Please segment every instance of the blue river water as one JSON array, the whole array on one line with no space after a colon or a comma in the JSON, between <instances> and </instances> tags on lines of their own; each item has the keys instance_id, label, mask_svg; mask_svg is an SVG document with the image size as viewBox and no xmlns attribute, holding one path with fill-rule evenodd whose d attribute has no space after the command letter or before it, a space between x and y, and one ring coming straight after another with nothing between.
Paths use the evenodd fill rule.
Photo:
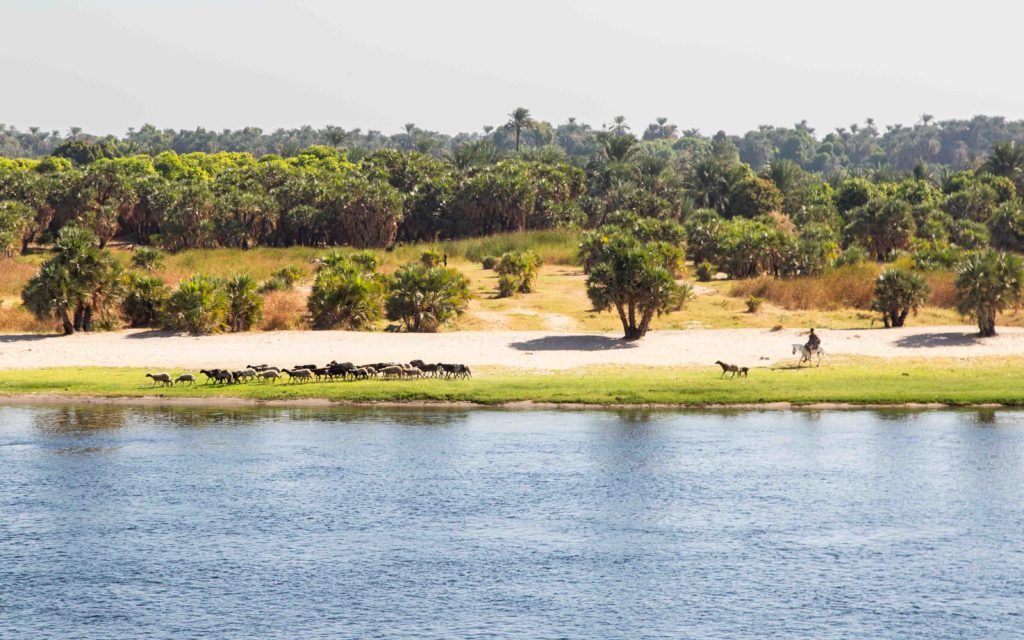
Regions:
<instances>
[{"instance_id":1,"label":"blue river water","mask_svg":"<svg viewBox=\"0 0 1024 640\"><path fill-rule=\"evenodd\" d=\"M1024 638L1024 413L1008 411L643 412L450 410L230 409L37 406L0 408L0 638L929 638Z\"/></svg>"}]
</instances>

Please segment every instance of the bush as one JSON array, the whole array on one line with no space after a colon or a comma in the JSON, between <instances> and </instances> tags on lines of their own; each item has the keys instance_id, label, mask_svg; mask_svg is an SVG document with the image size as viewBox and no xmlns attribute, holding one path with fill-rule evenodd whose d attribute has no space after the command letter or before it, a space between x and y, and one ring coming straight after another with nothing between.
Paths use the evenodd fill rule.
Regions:
<instances>
[{"instance_id":1,"label":"bush","mask_svg":"<svg viewBox=\"0 0 1024 640\"><path fill-rule=\"evenodd\" d=\"M705 260L696 265L695 272L696 278L701 282L710 282L714 277L717 271L711 263Z\"/></svg>"},{"instance_id":2,"label":"bush","mask_svg":"<svg viewBox=\"0 0 1024 640\"><path fill-rule=\"evenodd\" d=\"M446 266L447 260L447 255L437 250L432 249L423 252L420 257L420 260L423 265L429 268L443 265Z\"/></svg>"},{"instance_id":3,"label":"bush","mask_svg":"<svg viewBox=\"0 0 1024 640\"><path fill-rule=\"evenodd\" d=\"M293 287L301 281L305 274L301 268L295 265L289 265L272 273L271 277L260 288L260 293L264 293L290 291Z\"/></svg>"},{"instance_id":4,"label":"bush","mask_svg":"<svg viewBox=\"0 0 1024 640\"><path fill-rule=\"evenodd\" d=\"M249 275L239 274L234 276L224 284L224 289L228 303L226 322L231 332L241 332L250 330L259 323L262 317L263 301L260 297L256 281Z\"/></svg>"},{"instance_id":5,"label":"bush","mask_svg":"<svg viewBox=\"0 0 1024 640\"><path fill-rule=\"evenodd\" d=\"M925 279L908 271L900 269L887 269L876 279L874 299L871 305L871 310L881 313L885 327L902 327L907 316L911 313L916 314L921 306L925 303L930 293L929 287Z\"/></svg>"},{"instance_id":6,"label":"bush","mask_svg":"<svg viewBox=\"0 0 1024 640\"><path fill-rule=\"evenodd\" d=\"M488 256L482 259L482 268L486 270L493 270L497 265L499 258L494 256Z\"/></svg>"},{"instance_id":7,"label":"bush","mask_svg":"<svg viewBox=\"0 0 1024 640\"><path fill-rule=\"evenodd\" d=\"M834 267L857 266L863 264L868 260L868 253L864 248L857 244L851 244L837 257L834 263Z\"/></svg>"},{"instance_id":8,"label":"bush","mask_svg":"<svg viewBox=\"0 0 1024 640\"><path fill-rule=\"evenodd\" d=\"M388 294L386 305L388 319L402 322L406 330L416 332L433 332L462 313L470 297L468 280L456 270L442 267L429 268L421 264L414 263L402 267L389 279Z\"/></svg>"},{"instance_id":9,"label":"bush","mask_svg":"<svg viewBox=\"0 0 1024 640\"><path fill-rule=\"evenodd\" d=\"M135 268L151 273L158 271L163 267L164 255L160 250L154 247L145 247L137 247L133 252L131 258L131 265Z\"/></svg>"},{"instance_id":10,"label":"bush","mask_svg":"<svg viewBox=\"0 0 1024 640\"><path fill-rule=\"evenodd\" d=\"M937 242L917 241L914 245L913 259L915 268L920 270L929 271L954 268L964 256L964 252L959 248L944 242L936 241Z\"/></svg>"},{"instance_id":11,"label":"bush","mask_svg":"<svg viewBox=\"0 0 1024 640\"><path fill-rule=\"evenodd\" d=\"M26 204L11 200L0 200L0 255L10 257L21 250L30 234L35 216L34 210Z\"/></svg>"},{"instance_id":12,"label":"bush","mask_svg":"<svg viewBox=\"0 0 1024 640\"><path fill-rule=\"evenodd\" d=\"M371 262L364 259L356 262L353 258L322 266L317 272L307 305L313 327L319 329L342 328L350 330L359 330L368 328L381 317L384 292L382 280L370 269L365 268Z\"/></svg>"},{"instance_id":13,"label":"bush","mask_svg":"<svg viewBox=\"0 0 1024 640\"><path fill-rule=\"evenodd\" d=\"M965 259L958 270L956 284L958 295L957 309L962 315L976 318L982 337L994 336L996 315L1010 307L1019 304L1021 299L1024 270L1020 256L990 250L972 254Z\"/></svg>"},{"instance_id":14,"label":"bush","mask_svg":"<svg viewBox=\"0 0 1024 640\"><path fill-rule=\"evenodd\" d=\"M542 262L541 257L530 251L515 251L504 253L495 269L499 275L499 297L508 297L518 292L523 293L528 293L533 291L538 273Z\"/></svg>"},{"instance_id":15,"label":"bush","mask_svg":"<svg viewBox=\"0 0 1024 640\"><path fill-rule=\"evenodd\" d=\"M202 335L220 332L227 328L226 320L229 305L227 296L219 281L204 274L197 274L179 283L178 288L170 295L165 304L161 323L166 329L185 332L195 335Z\"/></svg>"},{"instance_id":16,"label":"bush","mask_svg":"<svg viewBox=\"0 0 1024 640\"><path fill-rule=\"evenodd\" d=\"M749 313L753 314L757 313L764 302L765 299L752 295L746 299L746 306Z\"/></svg>"},{"instance_id":17,"label":"bush","mask_svg":"<svg viewBox=\"0 0 1024 640\"><path fill-rule=\"evenodd\" d=\"M137 273L128 273L125 278L125 295L121 302L121 313L127 323L134 328L159 326L160 316L164 305L170 293L169 289L160 279L150 275Z\"/></svg>"}]
</instances>

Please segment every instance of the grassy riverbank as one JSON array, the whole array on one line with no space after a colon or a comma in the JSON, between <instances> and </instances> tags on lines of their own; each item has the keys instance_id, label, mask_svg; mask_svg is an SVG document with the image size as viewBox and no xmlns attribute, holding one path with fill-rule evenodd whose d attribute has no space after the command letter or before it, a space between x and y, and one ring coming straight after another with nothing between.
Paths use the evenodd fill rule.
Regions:
<instances>
[{"instance_id":1,"label":"grassy riverbank","mask_svg":"<svg viewBox=\"0 0 1024 640\"><path fill-rule=\"evenodd\" d=\"M539 373L495 368L480 369L472 380L373 381L293 384L199 385L195 387L154 388L144 376L145 370L129 368L72 368L0 371L0 397L15 398L33 395L60 397L185 399L197 402L226 398L257 401L282 401L320 399L341 402L467 402L491 405L521 402L610 405L635 405L656 404L685 406L787 403L798 405L829 403L884 405L938 403L957 406L983 404L1024 405L1024 358L1011 358L878 360L874 359L835 359L831 365L813 369L779 367L754 369L748 379L720 380L718 369L661 367L603 367Z\"/></svg>"}]
</instances>

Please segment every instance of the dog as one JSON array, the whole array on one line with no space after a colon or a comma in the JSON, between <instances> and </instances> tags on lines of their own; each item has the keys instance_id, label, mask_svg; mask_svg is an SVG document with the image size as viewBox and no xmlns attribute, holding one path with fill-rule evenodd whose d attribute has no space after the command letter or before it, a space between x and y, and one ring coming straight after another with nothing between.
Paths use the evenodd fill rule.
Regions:
<instances>
[{"instance_id":1,"label":"dog","mask_svg":"<svg viewBox=\"0 0 1024 640\"><path fill-rule=\"evenodd\" d=\"M723 379L727 372L731 374L730 379L738 376L746 378L749 372L749 367L741 367L719 361L714 362L722 368L722 375L719 377Z\"/></svg>"}]
</instances>

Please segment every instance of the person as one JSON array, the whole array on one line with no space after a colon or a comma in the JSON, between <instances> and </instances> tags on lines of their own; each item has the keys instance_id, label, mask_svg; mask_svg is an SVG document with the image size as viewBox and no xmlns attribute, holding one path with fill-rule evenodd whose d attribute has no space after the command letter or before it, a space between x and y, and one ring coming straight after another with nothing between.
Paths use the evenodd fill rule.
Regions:
<instances>
[{"instance_id":1,"label":"person","mask_svg":"<svg viewBox=\"0 0 1024 640\"><path fill-rule=\"evenodd\" d=\"M810 334L807 342L805 346L809 353L813 353L819 349L821 342L819 336L815 333L814 328L810 328Z\"/></svg>"}]
</instances>

